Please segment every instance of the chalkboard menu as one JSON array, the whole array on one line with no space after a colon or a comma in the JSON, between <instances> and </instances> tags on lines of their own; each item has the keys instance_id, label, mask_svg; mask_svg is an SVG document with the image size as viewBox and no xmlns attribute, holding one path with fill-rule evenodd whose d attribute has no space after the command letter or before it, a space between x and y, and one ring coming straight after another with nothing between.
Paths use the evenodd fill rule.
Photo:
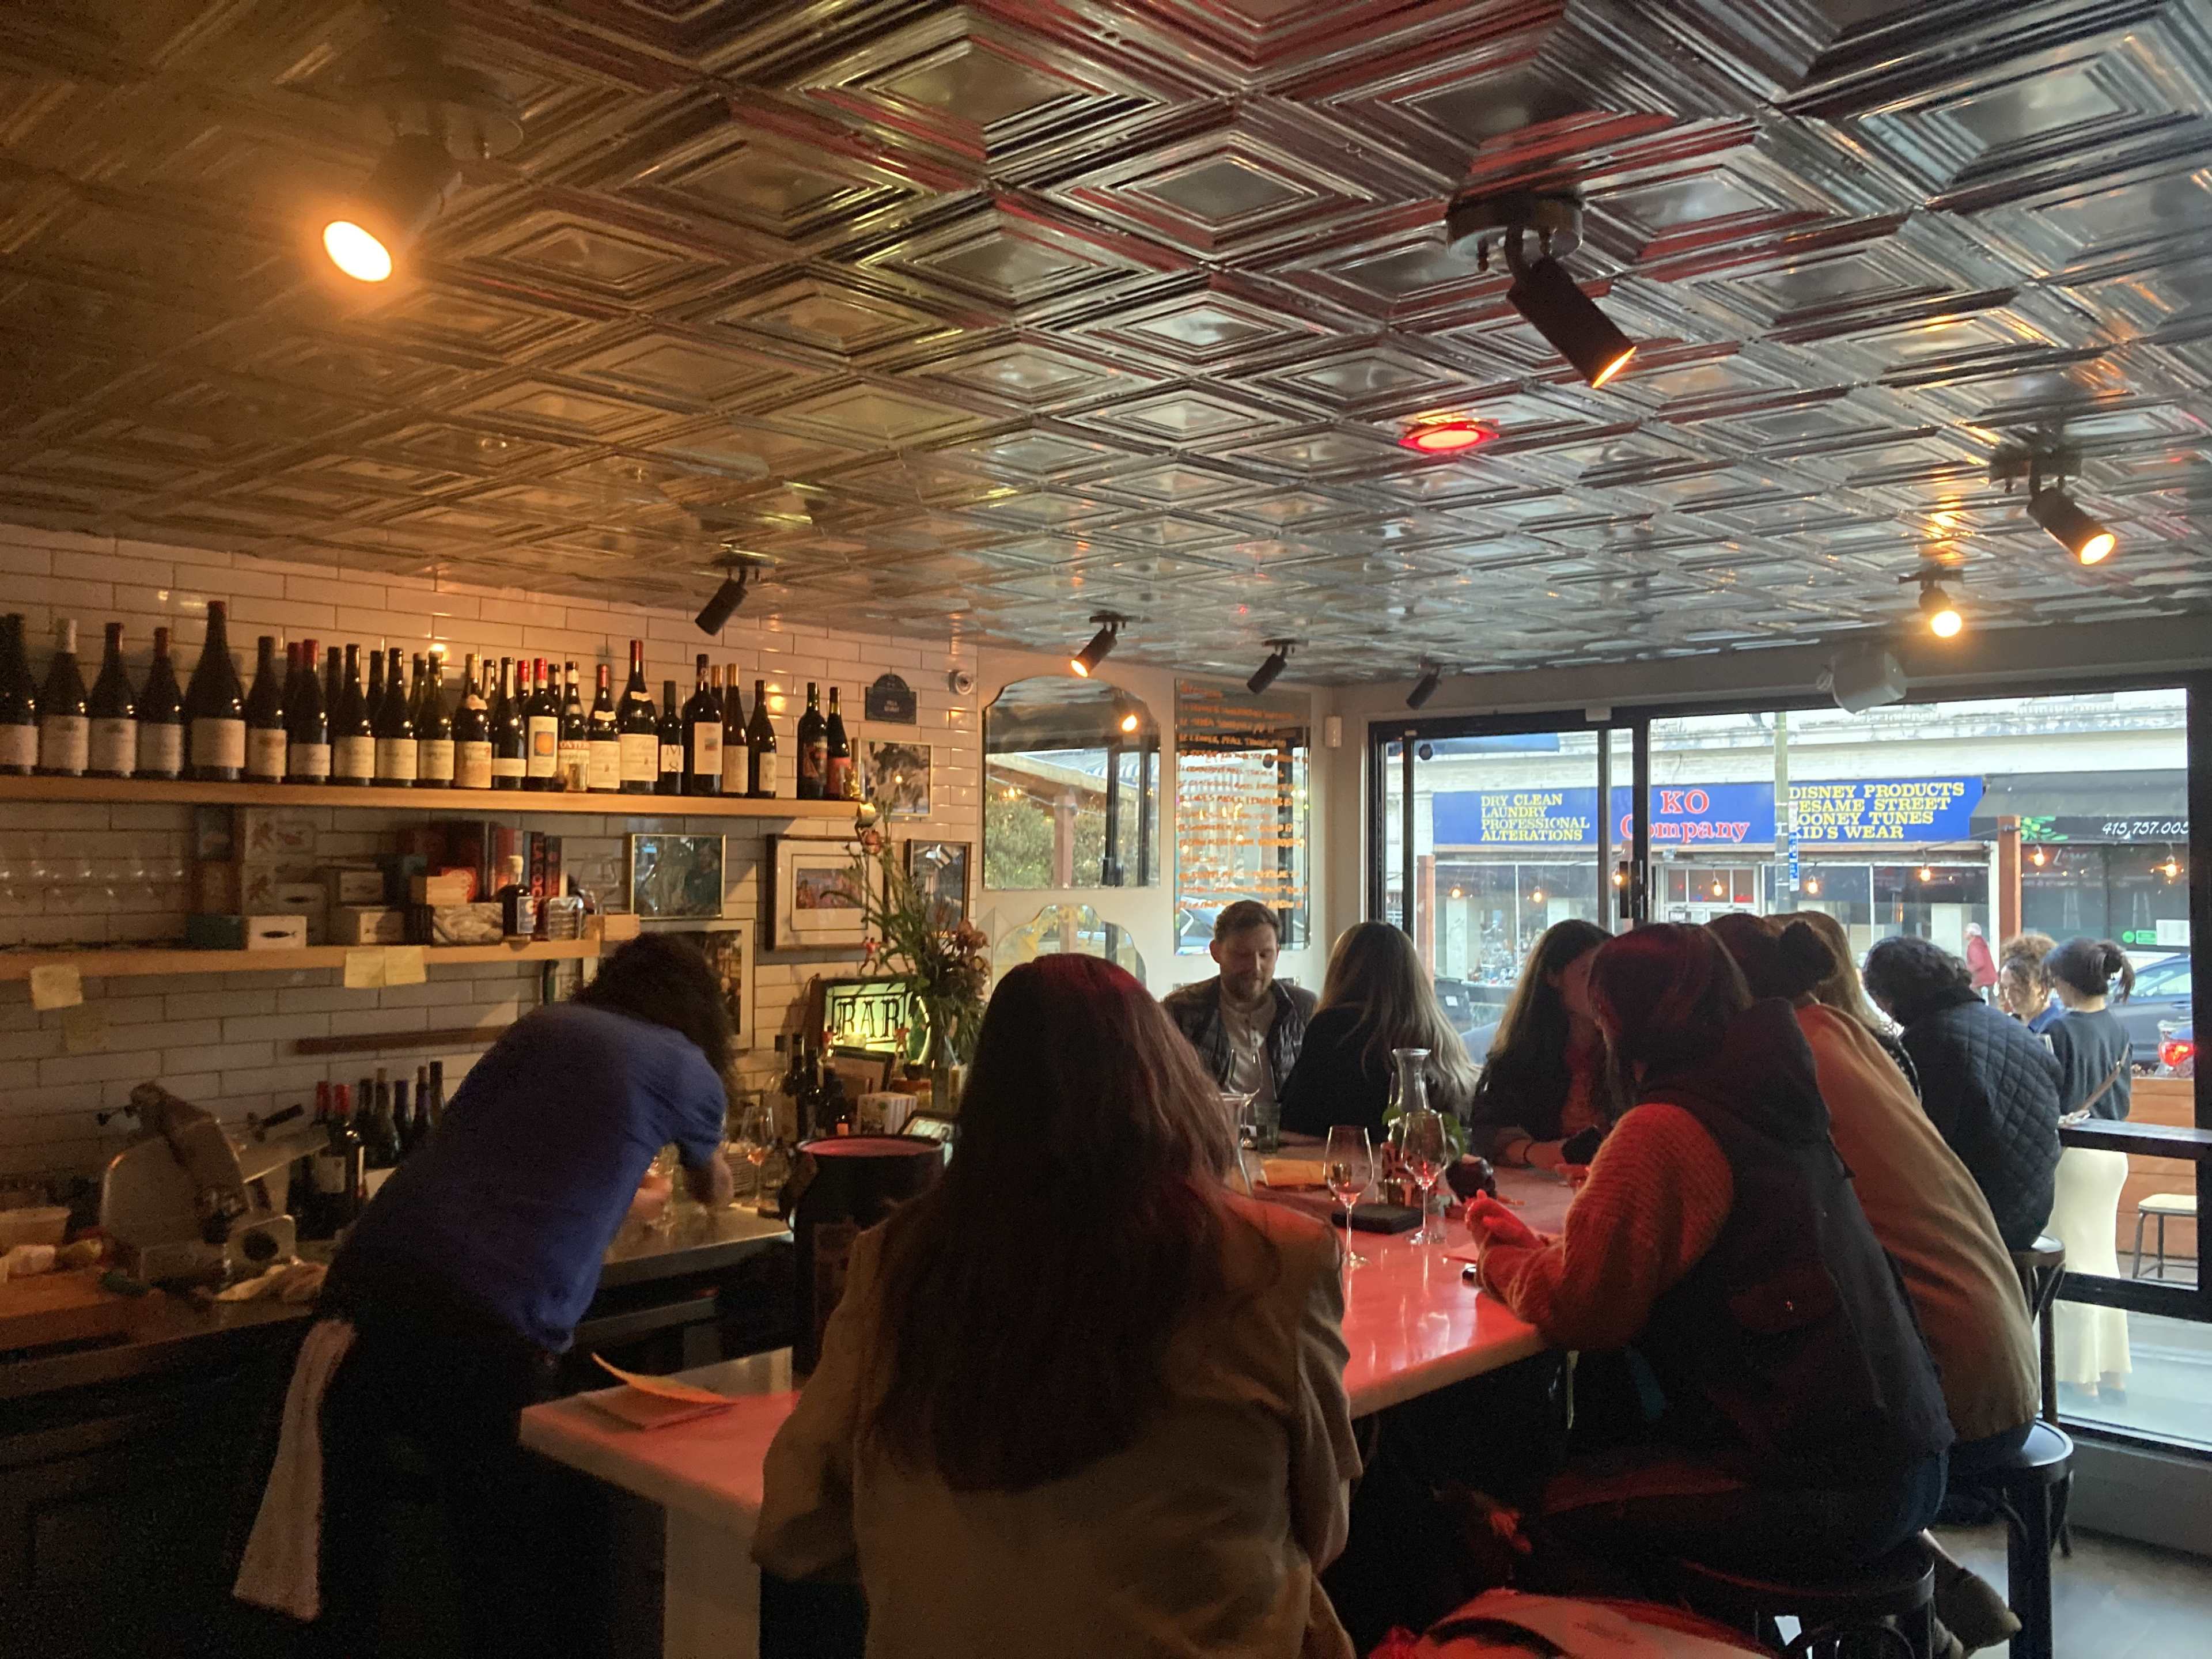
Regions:
<instances>
[{"instance_id":1,"label":"chalkboard menu","mask_svg":"<svg viewBox=\"0 0 2212 1659\"><path fill-rule=\"evenodd\" d=\"M1176 713L1176 776L1175 813L1179 953L1203 953L1211 941L1213 922L1221 909L1241 899L1255 899L1279 914L1284 949L1302 948L1309 940L1308 823L1311 704L1310 696L1294 691L1254 695L1239 687L1178 680Z\"/></svg>"}]
</instances>

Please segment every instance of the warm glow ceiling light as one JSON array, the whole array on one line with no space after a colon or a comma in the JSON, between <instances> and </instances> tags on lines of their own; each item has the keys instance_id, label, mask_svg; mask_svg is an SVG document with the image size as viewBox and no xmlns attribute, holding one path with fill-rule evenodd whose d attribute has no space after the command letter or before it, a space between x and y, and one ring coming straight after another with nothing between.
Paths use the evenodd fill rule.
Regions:
<instances>
[{"instance_id":1,"label":"warm glow ceiling light","mask_svg":"<svg viewBox=\"0 0 2212 1659\"><path fill-rule=\"evenodd\" d=\"M1095 634L1085 647L1069 660L1070 671L1079 677L1089 678L1118 643L1118 632L1127 619L1115 613L1096 613L1089 619L1099 625Z\"/></svg>"},{"instance_id":2,"label":"warm glow ceiling light","mask_svg":"<svg viewBox=\"0 0 2212 1659\"><path fill-rule=\"evenodd\" d=\"M2100 563L2111 556L2117 546L2116 536L2071 499L2062 488L2053 485L2032 494L2027 507L2028 514L2085 567Z\"/></svg>"},{"instance_id":3,"label":"warm glow ceiling light","mask_svg":"<svg viewBox=\"0 0 2212 1659\"><path fill-rule=\"evenodd\" d=\"M1424 454L1450 454L1464 453L1488 442L1497 435L1495 428L1466 416L1422 420L1407 428L1398 439L1401 446Z\"/></svg>"},{"instance_id":4,"label":"warm glow ceiling light","mask_svg":"<svg viewBox=\"0 0 2212 1659\"><path fill-rule=\"evenodd\" d=\"M1264 691L1278 678L1286 667L1289 654L1296 644L1295 641L1285 639L1267 641L1272 653L1248 680L1248 690L1255 695Z\"/></svg>"},{"instance_id":5,"label":"warm glow ceiling light","mask_svg":"<svg viewBox=\"0 0 2212 1659\"><path fill-rule=\"evenodd\" d=\"M1577 286L1560 262L1582 245L1582 208L1574 197L1508 191L1455 202L1447 213L1447 238L1455 252L1472 252L1479 270L1487 270L1493 241L1501 248L1514 280L1505 295L1518 313L1595 388L1607 385L1626 368L1638 349Z\"/></svg>"},{"instance_id":6,"label":"warm glow ceiling light","mask_svg":"<svg viewBox=\"0 0 2212 1659\"><path fill-rule=\"evenodd\" d=\"M343 211L333 215L322 231L323 247L339 271L364 283L383 282L392 276L397 264L424 228L436 217L460 171L443 142L425 133L404 133L395 138L366 184Z\"/></svg>"},{"instance_id":7,"label":"warm glow ceiling light","mask_svg":"<svg viewBox=\"0 0 2212 1659\"><path fill-rule=\"evenodd\" d=\"M1540 887L1532 890L1529 897L1532 903L1540 904L1545 901L1545 891Z\"/></svg>"},{"instance_id":8,"label":"warm glow ceiling light","mask_svg":"<svg viewBox=\"0 0 2212 1659\"><path fill-rule=\"evenodd\" d=\"M1406 707L1419 710L1432 697L1441 683L1442 669L1435 665L1424 663L1422 673L1406 697Z\"/></svg>"},{"instance_id":9,"label":"warm glow ceiling light","mask_svg":"<svg viewBox=\"0 0 2212 1659\"><path fill-rule=\"evenodd\" d=\"M1917 870L1917 878L1923 883L1931 883L1936 877L1932 867L1924 866Z\"/></svg>"},{"instance_id":10,"label":"warm glow ceiling light","mask_svg":"<svg viewBox=\"0 0 2212 1659\"><path fill-rule=\"evenodd\" d=\"M1917 605L1930 633L1940 639L1952 639L1962 633L1965 618L1944 584L1944 569L1939 565L1923 565L1919 570L1898 577L1899 583L1917 583L1921 589Z\"/></svg>"}]
</instances>

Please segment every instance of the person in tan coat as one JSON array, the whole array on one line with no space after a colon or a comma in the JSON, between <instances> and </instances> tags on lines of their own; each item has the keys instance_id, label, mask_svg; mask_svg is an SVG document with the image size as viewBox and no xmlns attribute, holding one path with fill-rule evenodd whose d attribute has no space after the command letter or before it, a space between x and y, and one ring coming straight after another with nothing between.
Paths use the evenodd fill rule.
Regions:
<instances>
[{"instance_id":1,"label":"person in tan coat","mask_svg":"<svg viewBox=\"0 0 2212 1659\"><path fill-rule=\"evenodd\" d=\"M1226 1190L1231 1142L1210 1079L1142 987L1110 963L1073 955L1048 957L1008 973L989 1004L961 1112L962 1140L944 1181L858 1240L818 1367L769 1454L754 1557L784 1577L857 1577L868 1601L870 1659L1249 1655L1251 1659L1350 1659L1352 1649L1317 1579L1344 1545L1357 1457L1346 1392L1338 1245L1322 1224Z\"/></svg>"}]
</instances>

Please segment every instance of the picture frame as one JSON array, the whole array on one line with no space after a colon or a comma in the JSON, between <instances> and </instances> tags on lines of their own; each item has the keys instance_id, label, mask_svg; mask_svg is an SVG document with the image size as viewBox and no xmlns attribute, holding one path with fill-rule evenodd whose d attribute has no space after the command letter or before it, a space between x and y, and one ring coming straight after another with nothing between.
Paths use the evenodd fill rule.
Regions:
<instances>
[{"instance_id":1,"label":"picture frame","mask_svg":"<svg viewBox=\"0 0 2212 1659\"><path fill-rule=\"evenodd\" d=\"M910 884L927 889L934 903L933 913L939 927L948 928L969 918L971 896L972 843L953 842L909 840L905 844L905 873Z\"/></svg>"},{"instance_id":2,"label":"picture frame","mask_svg":"<svg viewBox=\"0 0 2212 1659\"><path fill-rule=\"evenodd\" d=\"M858 948L866 938L862 905L849 886L853 854L848 842L825 838L771 836L767 837L769 858L768 927L769 948L775 950Z\"/></svg>"},{"instance_id":3,"label":"picture frame","mask_svg":"<svg viewBox=\"0 0 2212 1659\"><path fill-rule=\"evenodd\" d=\"M631 909L643 920L720 920L726 913L726 839L725 836L652 832L630 834L627 838L627 887Z\"/></svg>"},{"instance_id":4,"label":"picture frame","mask_svg":"<svg viewBox=\"0 0 2212 1659\"><path fill-rule=\"evenodd\" d=\"M927 817L931 810L931 746L905 738L864 738L862 744L864 793L882 811L906 817Z\"/></svg>"}]
</instances>

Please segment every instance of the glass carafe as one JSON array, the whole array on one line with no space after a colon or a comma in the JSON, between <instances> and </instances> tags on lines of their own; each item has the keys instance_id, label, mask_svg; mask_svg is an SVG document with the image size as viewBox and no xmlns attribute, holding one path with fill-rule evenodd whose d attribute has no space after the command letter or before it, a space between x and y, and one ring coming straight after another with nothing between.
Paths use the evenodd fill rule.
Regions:
<instances>
[{"instance_id":1,"label":"glass carafe","mask_svg":"<svg viewBox=\"0 0 2212 1659\"><path fill-rule=\"evenodd\" d=\"M1431 1052L1425 1048L1393 1048L1392 1053L1393 1073L1388 1106L1388 1115L1395 1121L1410 1111L1428 1109L1430 1106L1425 1067Z\"/></svg>"},{"instance_id":2,"label":"glass carafe","mask_svg":"<svg viewBox=\"0 0 2212 1659\"><path fill-rule=\"evenodd\" d=\"M1393 1143L1402 1173L1411 1181L1422 1213L1422 1225L1407 1239L1412 1244L1441 1242L1443 1231L1430 1221L1432 1197L1448 1154L1442 1118L1430 1108L1425 1073L1429 1049L1400 1048L1392 1050L1394 1073L1389 1110Z\"/></svg>"}]
</instances>

